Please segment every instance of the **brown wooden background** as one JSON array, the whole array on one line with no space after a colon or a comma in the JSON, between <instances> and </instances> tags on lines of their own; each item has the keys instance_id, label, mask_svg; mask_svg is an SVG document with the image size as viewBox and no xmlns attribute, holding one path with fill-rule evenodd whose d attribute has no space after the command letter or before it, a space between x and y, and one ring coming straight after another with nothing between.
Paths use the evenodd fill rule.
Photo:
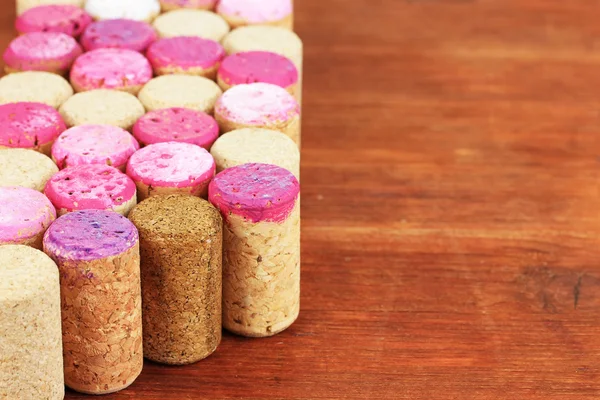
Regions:
<instances>
[{"instance_id":1,"label":"brown wooden background","mask_svg":"<svg viewBox=\"0 0 600 400\"><path fill-rule=\"evenodd\" d=\"M177 368L149 364L132 387L106 399L342 399L597 399L600 392L600 0L297 0L297 29L306 44L303 149L303 286L301 318L291 329L276 337L256 341L227 335L215 355L195 365ZM2 45L13 35L13 0L2 0ZM90 398L69 393L68 399Z\"/></svg>"}]
</instances>

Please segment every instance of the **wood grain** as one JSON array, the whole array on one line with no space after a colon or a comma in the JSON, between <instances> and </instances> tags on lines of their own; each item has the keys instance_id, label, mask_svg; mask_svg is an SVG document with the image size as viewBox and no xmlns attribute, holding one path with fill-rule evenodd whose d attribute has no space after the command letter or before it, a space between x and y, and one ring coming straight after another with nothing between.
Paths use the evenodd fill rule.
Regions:
<instances>
[{"instance_id":1,"label":"wood grain","mask_svg":"<svg viewBox=\"0 0 600 400\"><path fill-rule=\"evenodd\" d=\"M600 0L299 0L296 13L297 28L306 45L302 183L303 187L303 276L301 317L291 329L271 339L250 340L226 334L220 348L208 359L188 367L166 367L147 362L140 378L128 389L107 399L376 399L594 399L600 396L600 85ZM4 0L2 41L5 45L12 34L12 4ZM88 398L70 393L68 399Z\"/></svg>"}]
</instances>

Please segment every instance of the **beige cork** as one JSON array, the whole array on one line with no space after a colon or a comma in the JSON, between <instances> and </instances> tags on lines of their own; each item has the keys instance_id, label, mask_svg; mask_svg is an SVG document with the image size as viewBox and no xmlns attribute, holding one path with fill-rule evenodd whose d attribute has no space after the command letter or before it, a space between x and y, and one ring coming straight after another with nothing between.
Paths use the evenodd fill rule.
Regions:
<instances>
[{"instance_id":1,"label":"beige cork","mask_svg":"<svg viewBox=\"0 0 600 400\"><path fill-rule=\"evenodd\" d=\"M246 20L236 15L227 15L223 13L218 13L230 26L232 30L238 28L250 25L254 24ZM260 25L264 25L280 27L289 30L293 30L294 22L293 14L291 14L286 17L278 20L269 21L260 23Z\"/></svg>"},{"instance_id":2,"label":"beige cork","mask_svg":"<svg viewBox=\"0 0 600 400\"><path fill-rule=\"evenodd\" d=\"M0 149L0 187L5 186L21 186L33 189L39 191L43 191L47 182L54 174L58 172L58 168L50 158L36 151L28 149Z\"/></svg>"},{"instance_id":3,"label":"beige cork","mask_svg":"<svg viewBox=\"0 0 600 400\"><path fill-rule=\"evenodd\" d=\"M182 75L162 75L151 80L143 87L138 96L139 99L147 111L151 111L164 108L179 107L188 108L201 111L212 114L217 100L221 95L222 91L216 83L209 79L200 76Z\"/></svg>"},{"instance_id":4,"label":"beige cork","mask_svg":"<svg viewBox=\"0 0 600 400\"><path fill-rule=\"evenodd\" d=\"M57 262L60 271L65 384L74 390L88 394L104 394L116 392L129 386L140 375L143 365L140 266L139 245L137 231L127 219L115 213L96 210L86 210L71 213L59 218L48 231L44 239L44 251ZM128 235L127 242L118 243L107 240L96 246L94 239L111 235ZM86 214L93 216L83 220L91 226L85 227L72 223ZM114 224L115 218L122 218L130 227L123 228L124 224ZM92 234L82 232L83 228L96 233ZM116 230L114 234L109 229Z\"/></svg>"},{"instance_id":5,"label":"beige cork","mask_svg":"<svg viewBox=\"0 0 600 400\"><path fill-rule=\"evenodd\" d=\"M187 75L200 76L212 80L216 80L218 69L220 65L219 63L209 68L196 67L190 68L183 69L185 68L174 66L170 66L158 67L154 68L155 75Z\"/></svg>"},{"instance_id":6,"label":"beige cork","mask_svg":"<svg viewBox=\"0 0 600 400\"><path fill-rule=\"evenodd\" d=\"M188 364L201 360L214 352L221 340L222 258L222 220L218 211L208 202L196 197L182 195L154 196L141 203L131 212L129 217L139 230L142 261L143 311L144 331L144 354L148 359L165 364Z\"/></svg>"},{"instance_id":7,"label":"beige cork","mask_svg":"<svg viewBox=\"0 0 600 400\"><path fill-rule=\"evenodd\" d=\"M138 202L141 202L149 197L174 194L181 194L201 197L206 199L208 194L208 182L202 182L198 185L182 187L175 187L155 186L149 185L141 181L135 181L137 192L137 196Z\"/></svg>"},{"instance_id":8,"label":"beige cork","mask_svg":"<svg viewBox=\"0 0 600 400\"><path fill-rule=\"evenodd\" d=\"M181 36L196 36L217 41L221 41L225 35L229 32L230 28L226 21L218 15L212 12L204 10L187 9L178 9L164 13L155 19L153 25L160 37L165 38Z\"/></svg>"},{"instance_id":9,"label":"beige cork","mask_svg":"<svg viewBox=\"0 0 600 400\"><path fill-rule=\"evenodd\" d=\"M68 81L61 76L52 73L39 71L28 71L9 74L0 79L0 104L19 102L38 102L46 104L55 108L58 108L73 95L73 90Z\"/></svg>"},{"instance_id":10,"label":"beige cork","mask_svg":"<svg viewBox=\"0 0 600 400\"><path fill-rule=\"evenodd\" d=\"M221 136L214 144L211 149L211 154L214 158L217 166L217 172L236 166L248 163L260 163L277 165L290 171L298 178L300 174L300 153L298 147L293 140L281 132L267 129L249 128L232 131Z\"/></svg>"},{"instance_id":11,"label":"beige cork","mask_svg":"<svg viewBox=\"0 0 600 400\"><path fill-rule=\"evenodd\" d=\"M79 7L83 7L86 0L17 0L16 5L17 15L19 15L31 8L43 5L57 5L55 4L73 5Z\"/></svg>"},{"instance_id":12,"label":"beige cork","mask_svg":"<svg viewBox=\"0 0 600 400\"><path fill-rule=\"evenodd\" d=\"M253 222L235 214L230 214L224 226L223 281L223 326L230 331L240 335L252 337L265 337L274 335L288 328L298 317L300 306L300 209L298 201L291 213L284 222Z\"/></svg>"},{"instance_id":13,"label":"beige cork","mask_svg":"<svg viewBox=\"0 0 600 400\"><path fill-rule=\"evenodd\" d=\"M17 400L36 399L59 400L64 399L63 357L62 348L59 274L56 264L42 252L29 247L17 245L0 246L0 399Z\"/></svg>"},{"instance_id":14,"label":"beige cork","mask_svg":"<svg viewBox=\"0 0 600 400\"><path fill-rule=\"evenodd\" d=\"M215 118L218 123L221 133L225 133L246 128L252 129L252 128L276 130L286 135L296 143L299 148L300 145L300 115L289 116L287 120L271 121L266 121L250 125L236 122L226 116L218 112L215 112Z\"/></svg>"},{"instance_id":15,"label":"beige cork","mask_svg":"<svg viewBox=\"0 0 600 400\"><path fill-rule=\"evenodd\" d=\"M209 1L205 0L189 0L184 3L187 3L183 5L179 2L171 0L160 0L162 12L165 12L183 8L187 8L209 10L213 10L216 0Z\"/></svg>"},{"instance_id":16,"label":"beige cork","mask_svg":"<svg viewBox=\"0 0 600 400\"><path fill-rule=\"evenodd\" d=\"M59 111L65 122L69 127L87 124L104 124L117 126L127 130L130 130L134 124L145 112L143 106L137 98L131 94L122 91L103 89L98 89L90 91L78 93L71 97L60 107Z\"/></svg>"}]
</instances>

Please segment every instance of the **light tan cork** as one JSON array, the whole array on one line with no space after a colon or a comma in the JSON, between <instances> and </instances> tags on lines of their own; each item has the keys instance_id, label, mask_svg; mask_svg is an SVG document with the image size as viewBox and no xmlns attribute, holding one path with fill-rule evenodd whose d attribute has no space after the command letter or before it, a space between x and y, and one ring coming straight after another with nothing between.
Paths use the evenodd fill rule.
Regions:
<instances>
[{"instance_id":1,"label":"light tan cork","mask_svg":"<svg viewBox=\"0 0 600 400\"><path fill-rule=\"evenodd\" d=\"M153 24L160 38L165 38L181 36L195 36L220 42L226 34L230 31L230 27L224 19L218 15L210 11L195 9L186 9L178 9L164 13L156 18Z\"/></svg>"},{"instance_id":2,"label":"light tan cork","mask_svg":"<svg viewBox=\"0 0 600 400\"><path fill-rule=\"evenodd\" d=\"M85 0L17 0L16 5L17 15L19 15L31 8L36 7L42 5L61 4L72 5L80 7L84 7Z\"/></svg>"},{"instance_id":3,"label":"light tan cork","mask_svg":"<svg viewBox=\"0 0 600 400\"><path fill-rule=\"evenodd\" d=\"M235 214L231 214L224 225L223 284L223 326L230 331L240 335L252 337L265 337L274 335L288 328L298 317L300 306L300 208L298 202L289 216L284 222L261 222L255 223Z\"/></svg>"},{"instance_id":4,"label":"light tan cork","mask_svg":"<svg viewBox=\"0 0 600 400\"><path fill-rule=\"evenodd\" d=\"M56 264L42 252L26 246L16 245L0 246L0 399L16 400L37 399L59 400L64 398L63 358L62 349L60 295L59 275Z\"/></svg>"},{"instance_id":5,"label":"light tan cork","mask_svg":"<svg viewBox=\"0 0 600 400\"><path fill-rule=\"evenodd\" d=\"M136 228L124 217L113 212L97 210L85 210L70 213L56 220L47 232L44 241L44 251L57 262L60 271L65 384L76 391L88 394L104 394L116 392L129 386L140 375L143 364L139 242Z\"/></svg>"},{"instance_id":6,"label":"light tan cork","mask_svg":"<svg viewBox=\"0 0 600 400\"><path fill-rule=\"evenodd\" d=\"M175 107L179 107L188 108L201 111L212 114L217 100L222 94L220 87L213 81L204 77L188 75L162 75L151 80L143 87L138 96L139 99L148 112L159 109Z\"/></svg>"},{"instance_id":7,"label":"light tan cork","mask_svg":"<svg viewBox=\"0 0 600 400\"><path fill-rule=\"evenodd\" d=\"M300 153L298 147L293 140L281 132L273 130L254 128L247 128L232 131L221 136L213 145L211 149L211 154L214 158L217 166L217 172L239 165L250 163L260 163L277 165L290 171L298 178L300 174Z\"/></svg>"},{"instance_id":8,"label":"light tan cork","mask_svg":"<svg viewBox=\"0 0 600 400\"><path fill-rule=\"evenodd\" d=\"M5 186L21 186L33 189L39 191L43 191L47 182L54 174L58 172L58 168L50 158L36 151L28 149L0 149L0 187Z\"/></svg>"},{"instance_id":9,"label":"light tan cork","mask_svg":"<svg viewBox=\"0 0 600 400\"><path fill-rule=\"evenodd\" d=\"M0 104L19 102L38 102L43 103L58 109L63 103L73 95L73 90L68 81L61 76L52 73L40 71L28 71L10 74L0 78Z\"/></svg>"},{"instance_id":10,"label":"light tan cork","mask_svg":"<svg viewBox=\"0 0 600 400\"><path fill-rule=\"evenodd\" d=\"M232 30L238 28L245 26L252 25L252 23L250 23L246 20L238 16L234 15L227 15L223 13L218 13L230 26ZM291 14L286 17L282 19L271 21L261 23L260 25L266 25L279 27L284 28L289 30L293 30L294 22L293 14Z\"/></svg>"},{"instance_id":11,"label":"light tan cork","mask_svg":"<svg viewBox=\"0 0 600 400\"><path fill-rule=\"evenodd\" d=\"M162 363L179 365L193 363L207 357L215 351L221 340L222 258L222 220L218 211L208 202L196 197L182 195L154 196L141 203L128 216L139 230L142 261L143 312L144 330L144 355L150 360Z\"/></svg>"}]
</instances>

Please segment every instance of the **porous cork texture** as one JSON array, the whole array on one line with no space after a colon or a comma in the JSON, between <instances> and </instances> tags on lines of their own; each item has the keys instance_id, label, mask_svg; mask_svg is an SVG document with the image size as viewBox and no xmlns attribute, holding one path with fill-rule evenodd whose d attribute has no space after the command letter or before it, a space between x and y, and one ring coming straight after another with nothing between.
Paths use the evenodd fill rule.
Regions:
<instances>
[{"instance_id":1,"label":"porous cork texture","mask_svg":"<svg viewBox=\"0 0 600 400\"><path fill-rule=\"evenodd\" d=\"M58 168L50 158L36 151L28 149L0 149L0 186L22 186L42 192L47 182L54 174L58 172Z\"/></svg>"},{"instance_id":2,"label":"porous cork texture","mask_svg":"<svg viewBox=\"0 0 600 400\"><path fill-rule=\"evenodd\" d=\"M64 388L59 273L55 263L42 252L26 246L16 245L0 246L0 398L9 400L32 399L63 400L64 396Z\"/></svg>"},{"instance_id":3,"label":"porous cork texture","mask_svg":"<svg viewBox=\"0 0 600 400\"><path fill-rule=\"evenodd\" d=\"M116 392L129 386L140 375L143 364L139 243L136 234L127 243L129 248L122 252L104 257L81 257L82 253L110 251L111 246L104 246L102 250L94 249L89 236L78 250L70 251L75 247L73 239L65 247L52 238L56 231L63 228L60 224L61 220L90 212L98 213L97 221L102 222L103 215L113 214L105 211L87 210L64 215L47 233L44 239L44 250L57 263L60 272L64 358L64 373L66 385L79 392L89 394L104 394ZM95 229L92 223L89 230Z\"/></svg>"},{"instance_id":4,"label":"porous cork texture","mask_svg":"<svg viewBox=\"0 0 600 400\"><path fill-rule=\"evenodd\" d=\"M37 102L46 104L57 109L73 95L73 90L68 81L61 76L49 72L39 71L27 71L23 72L13 73L5 76L0 79L0 104L19 102Z\"/></svg>"},{"instance_id":5,"label":"porous cork texture","mask_svg":"<svg viewBox=\"0 0 600 400\"><path fill-rule=\"evenodd\" d=\"M218 211L207 201L194 197L182 195L155 196L141 203L131 212L129 217L139 231L142 262L142 282L144 337L144 355L150 360L167 364L189 364L205 358L215 351L221 340L222 256L222 220Z\"/></svg>"},{"instance_id":6,"label":"porous cork texture","mask_svg":"<svg viewBox=\"0 0 600 400\"><path fill-rule=\"evenodd\" d=\"M224 19L218 15L209 11L197 9L177 9L164 13L156 18L153 24L160 38L165 38L181 36L196 36L220 42L231 29Z\"/></svg>"},{"instance_id":7,"label":"porous cork texture","mask_svg":"<svg viewBox=\"0 0 600 400\"><path fill-rule=\"evenodd\" d=\"M249 163L260 163L277 165L290 171L299 179L300 171L300 153L298 147L293 140L281 132L273 130L254 128L248 128L231 131L221 136L213 145L211 149L211 154L215 160L218 172L228 168Z\"/></svg>"},{"instance_id":8,"label":"porous cork texture","mask_svg":"<svg viewBox=\"0 0 600 400\"><path fill-rule=\"evenodd\" d=\"M73 5L79 7L83 7L86 0L16 0L16 7L17 15L19 15L31 8L36 7L42 5L53 5L60 4Z\"/></svg>"},{"instance_id":9,"label":"porous cork texture","mask_svg":"<svg viewBox=\"0 0 600 400\"><path fill-rule=\"evenodd\" d=\"M213 81L204 77L187 75L163 75L150 80L137 95L147 112L165 108L178 107L188 108L205 112L209 114L213 114L215 103L222 94L220 87Z\"/></svg>"}]
</instances>

